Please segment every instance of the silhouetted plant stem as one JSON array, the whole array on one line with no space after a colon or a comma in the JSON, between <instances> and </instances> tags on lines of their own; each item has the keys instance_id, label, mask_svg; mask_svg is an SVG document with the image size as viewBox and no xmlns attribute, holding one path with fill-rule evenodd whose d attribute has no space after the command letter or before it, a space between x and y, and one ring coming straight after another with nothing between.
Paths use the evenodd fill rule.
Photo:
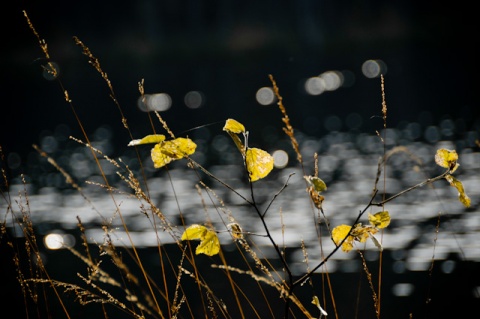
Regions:
<instances>
[{"instance_id":1,"label":"silhouetted plant stem","mask_svg":"<svg viewBox=\"0 0 480 319\"><path fill-rule=\"evenodd\" d=\"M374 202L370 203L371 206L381 206L388 202L389 202L396 198L405 194L406 193L411 191L415 189L435 182L443 178L451 172L448 168L444 173L440 175L433 178L430 178L422 182L408 188L390 197L379 202L374 203Z\"/></svg>"}]
</instances>

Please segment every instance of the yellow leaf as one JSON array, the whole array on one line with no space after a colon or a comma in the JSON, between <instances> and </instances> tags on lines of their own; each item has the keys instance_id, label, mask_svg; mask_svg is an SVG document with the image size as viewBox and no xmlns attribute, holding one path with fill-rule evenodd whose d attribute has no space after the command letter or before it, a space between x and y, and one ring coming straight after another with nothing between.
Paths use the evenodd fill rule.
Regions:
<instances>
[{"instance_id":1,"label":"yellow leaf","mask_svg":"<svg viewBox=\"0 0 480 319\"><path fill-rule=\"evenodd\" d=\"M237 147L243 156L245 156L245 148L243 144L237 134L241 133L245 134L246 133L245 128L241 123L233 119L227 119L223 129L225 131L230 135L234 142Z\"/></svg>"},{"instance_id":2,"label":"yellow leaf","mask_svg":"<svg viewBox=\"0 0 480 319\"><path fill-rule=\"evenodd\" d=\"M209 230L204 226L196 224L193 224L186 229L182 235L181 240L189 240L202 239L205 235L205 233Z\"/></svg>"},{"instance_id":3,"label":"yellow leaf","mask_svg":"<svg viewBox=\"0 0 480 319\"><path fill-rule=\"evenodd\" d=\"M459 165L457 162L458 158L458 153L454 150L450 150L442 148L443 149L438 149L435 156L435 160L436 164L442 167L447 168L449 169L452 174L456 169L457 169Z\"/></svg>"},{"instance_id":4,"label":"yellow leaf","mask_svg":"<svg viewBox=\"0 0 480 319\"><path fill-rule=\"evenodd\" d=\"M245 129L244 125L237 121L233 119L227 119L225 124L223 128L223 130L228 132L231 133L239 134L240 133L245 133Z\"/></svg>"},{"instance_id":5,"label":"yellow leaf","mask_svg":"<svg viewBox=\"0 0 480 319\"><path fill-rule=\"evenodd\" d=\"M231 132L226 132L230 135L238 149L241 152L242 156L245 156L245 148L239 137L235 134Z\"/></svg>"},{"instance_id":6,"label":"yellow leaf","mask_svg":"<svg viewBox=\"0 0 480 319\"><path fill-rule=\"evenodd\" d=\"M249 174L250 181L253 182L263 178L267 176L273 168L274 160L272 156L267 152L263 150L256 148L249 148L246 152L246 156L245 161L246 159L247 170Z\"/></svg>"},{"instance_id":7,"label":"yellow leaf","mask_svg":"<svg viewBox=\"0 0 480 319\"><path fill-rule=\"evenodd\" d=\"M470 208L471 201L469 197L469 196L464 193L459 193L459 200L464 206L468 208L469 206Z\"/></svg>"},{"instance_id":8,"label":"yellow leaf","mask_svg":"<svg viewBox=\"0 0 480 319\"><path fill-rule=\"evenodd\" d=\"M227 225L230 230L233 239L238 240L242 240L244 239L242 227L237 223L231 223Z\"/></svg>"},{"instance_id":9,"label":"yellow leaf","mask_svg":"<svg viewBox=\"0 0 480 319\"><path fill-rule=\"evenodd\" d=\"M159 143L164 141L165 139L165 135L159 134L151 134L153 135L148 135L140 139L133 140L129 142L128 146L132 146L137 145L144 144Z\"/></svg>"},{"instance_id":10,"label":"yellow leaf","mask_svg":"<svg viewBox=\"0 0 480 319\"><path fill-rule=\"evenodd\" d=\"M380 229L387 227L390 223L391 220L388 211L381 211L373 215L369 214L368 218L371 225Z\"/></svg>"},{"instance_id":11,"label":"yellow leaf","mask_svg":"<svg viewBox=\"0 0 480 319\"><path fill-rule=\"evenodd\" d=\"M470 198L466 194L462 183L452 175L446 175L445 177L448 182L449 182L451 186L456 188L458 192L458 196L460 201L464 206L469 207L470 207L471 202Z\"/></svg>"},{"instance_id":12,"label":"yellow leaf","mask_svg":"<svg viewBox=\"0 0 480 319\"><path fill-rule=\"evenodd\" d=\"M365 243L368 238L369 238L371 234L375 234L378 231L377 228L370 226L364 226L360 223L355 225L354 229L352 230L351 235L354 239L355 240L360 242L361 243Z\"/></svg>"},{"instance_id":13,"label":"yellow leaf","mask_svg":"<svg viewBox=\"0 0 480 319\"><path fill-rule=\"evenodd\" d=\"M347 239L343 242L342 246L342 250L345 252L349 252L353 247L353 237L351 236L347 236L351 230L351 226L345 225L344 226L343 224L336 227L332 230L332 238L334 242L337 246L347 237Z\"/></svg>"},{"instance_id":14,"label":"yellow leaf","mask_svg":"<svg viewBox=\"0 0 480 319\"><path fill-rule=\"evenodd\" d=\"M327 187L324 181L318 177L314 176L306 176L305 179L314 187L315 191L319 192L319 193L324 191L327 190Z\"/></svg>"},{"instance_id":15,"label":"yellow leaf","mask_svg":"<svg viewBox=\"0 0 480 319\"><path fill-rule=\"evenodd\" d=\"M154 162L154 167L159 168L164 166L174 160L178 160L194 153L196 148L196 144L188 138L176 138L176 139L159 143L155 145L151 152L152 161Z\"/></svg>"},{"instance_id":16,"label":"yellow leaf","mask_svg":"<svg viewBox=\"0 0 480 319\"><path fill-rule=\"evenodd\" d=\"M182 235L181 240L200 240L200 242L196 249L196 253L197 255L202 253L207 255L212 256L219 253L220 249L220 244L216 232L208 229L204 226L196 224L193 224L186 229Z\"/></svg>"},{"instance_id":17,"label":"yellow leaf","mask_svg":"<svg viewBox=\"0 0 480 319\"><path fill-rule=\"evenodd\" d=\"M219 240L215 231L209 230L207 230L204 236L199 245L198 245L196 249L196 253L197 255L202 253L211 256L218 254L220 250L220 244Z\"/></svg>"}]
</instances>

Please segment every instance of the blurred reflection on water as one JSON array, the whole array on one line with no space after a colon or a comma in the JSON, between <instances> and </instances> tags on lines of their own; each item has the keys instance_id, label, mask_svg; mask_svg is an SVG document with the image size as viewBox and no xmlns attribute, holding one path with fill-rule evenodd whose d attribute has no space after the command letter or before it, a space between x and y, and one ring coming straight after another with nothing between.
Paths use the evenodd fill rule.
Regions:
<instances>
[{"instance_id":1,"label":"blurred reflection on water","mask_svg":"<svg viewBox=\"0 0 480 319\"><path fill-rule=\"evenodd\" d=\"M475 146L478 132L465 132L464 137L456 140L449 139L451 122L434 130L425 127L423 135L420 125L409 124L400 129L391 129L378 133L386 137L386 150L398 149L389 159L377 185L380 194L390 196L443 172L433 161L437 148L457 149L460 167L454 174L463 184L472 201L470 209L466 209L457 199L457 191L444 180L406 193L385 206L392 218L391 225L375 236L383 245L383 274L389 280L384 283L386 309L397 309L397 304L409 305L404 309L423 308L422 286L418 274L428 272L434 259L437 276L433 284L463 292L454 299L464 307L476 303L480 297L480 284L474 271L480 263L480 211L478 207L480 191L480 153ZM71 235L78 234L77 215L86 229L85 234L89 243L99 245L105 243L106 234L102 226L109 225L108 236L117 247L131 247L132 243L150 261L146 267L158 268L158 261L149 257L159 244L171 250L176 248L172 234L164 230L145 201L139 201L118 174L126 176L125 164L141 179L141 168L134 150L123 145L114 146L113 132L104 126L95 132L92 145L104 154L122 164L120 169L104 158L99 159L102 169L114 191L109 194L89 149L67 138L68 130L62 126L53 134L46 134L42 139L42 147L82 187L82 194L66 183L63 175L35 152L29 158L25 184L18 178L13 180L10 187L12 208L18 221L22 219L20 206L28 212L45 250L61 250L63 245L79 246L81 239ZM325 216L312 209L305 182L289 140L268 127L263 134L263 145L270 145L269 152L282 151L282 160L267 178L254 183L255 199L263 210L287 181L288 185L273 202L265 218L271 235L281 247L286 247L286 255L294 276L304 275L307 267L304 254L299 248L304 241L308 254L308 265L317 265L335 247L325 226L326 221L332 227L342 224L351 224L370 201L383 148L379 136L356 132L332 132L321 138L313 138L297 132L307 176L314 173L314 152L319 154L318 175L328 184L323 205ZM174 162L166 169L154 169L150 157L150 145L138 147L147 183L142 187L175 230L176 239L181 236L184 224L211 222L217 231L224 252L230 261L238 257L226 226L233 217L249 235L258 256L274 261L276 257L257 215L240 196L202 172L187 168L185 160ZM209 170L212 174L246 198L251 198L240 154L229 138L223 134L212 134L213 130L203 128L190 132L198 147L192 158ZM343 292L361 269L358 254L338 251L326 264L335 286ZM369 240L363 250L366 262L376 262L379 257L378 248ZM19 238L23 233L10 214L2 217L11 233ZM44 263L58 265L61 254L44 254ZM453 297L434 294L434 298L440 305ZM207 193L202 185L198 191L199 177L213 192ZM314 226L321 219L321 241ZM12 157L10 169L15 170L19 160ZM0 201L1 212L7 212L7 202ZM128 235L120 221L120 213L128 228ZM403 318L402 314L392 313L389 318ZM373 207L369 212L374 213L382 209ZM366 214L361 221L368 224ZM440 306L438 312L443 312L444 306Z\"/></svg>"},{"instance_id":2,"label":"blurred reflection on water","mask_svg":"<svg viewBox=\"0 0 480 319\"><path fill-rule=\"evenodd\" d=\"M458 200L456 190L442 180L431 186L425 186L402 196L386 205L393 222L380 236L384 249L405 251L405 268L425 270L431 260L435 243L435 259L444 259L451 253L461 254L461 259L480 262L480 244L475 238L480 233L480 215L478 209L478 196L480 192L480 153L472 150L477 136L475 132L467 133L462 141L434 140L426 127L426 140L416 142L417 126L410 124L401 129L390 129L379 134L386 137L387 150L399 145L407 147L390 158L377 186L380 194L392 195L442 172L434 162L435 151L439 148L457 149L460 167L454 175L463 182L467 193L472 199L472 207L467 211ZM23 185L18 178L10 186L10 195L15 196L27 189L31 219L44 235L57 232L67 232L77 227L76 215L80 217L87 230L88 239L93 243L102 243L105 235L101 227L105 222L113 226L112 238L122 245L130 246L119 219L117 209L122 213L136 247L148 247L175 242L170 235L160 229L155 231L153 222L140 209L141 205L117 174L120 170L105 159L100 159L103 170L112 185L120 190L112 195L94 183L104 184L89 149L65 137L69 130L61 126L54 134L43 136L41 146L80 184L87 200L65 182L65 178L42 158L32 155L28 164L31 173L25 177L32 184ZM326 218L332 227L353 222L356 216L369 202L383 148L379 136L362 133L345 133L333 131L325 137L317 139L297 134L308 175L313 173L313 153L319 153L319 175L328 185L323 206ZM312 211L303 178L288 140L270 134L267 138L273 146L267 151L283 150L288 157L288 164L275 169L269 177L254 184L256 200L265 206L293 173L287 187L273 203L267 216L267 222L275 241L289 247L298 247L303 239L310 251L320 251L313 217L317 212ZM198 182L198 175L181 161L172 164L168 170L154 170L149 155L149 146L139 148L146 175L149 194L153 201L174 226L181 226L180 214L187 224L211 221L217 230L225 230L226 214L218 213L204 193L200 198L195 186ZM250 190L247 186L240 156L231 141L223 135L198 130L198 151L191 157L206 166L209 171L245 197L250 199ZM233 192L204 174L200 173L205 182L225 204L235 219L249 232L257 234L265 233L257 216L243 200ZM102 126L95 133L92 145L107 156L113 155L112 131ZM140 178L140 166L131 148L124 147L125 153L118 157ZM323 251L331 251L334 246L326 231L322 238ZM446 122L436 129L450 137L452 123ZM254 236L257 245L270 245L266 237ZM353 258L354 254L337 253L332 260ZM231 241L226 233L220 233L220 238L224 244ZM439 216L441 220L437 235L435 228ZM312 263L317 262L319 257L311 254ZM6 202L2 202L2 211L6 211ZM366 249L377 249L368 243ZM13 210L20 216L15 205ZM206 211L202 206L206 201Z\"/></svg>"}]
</instances>

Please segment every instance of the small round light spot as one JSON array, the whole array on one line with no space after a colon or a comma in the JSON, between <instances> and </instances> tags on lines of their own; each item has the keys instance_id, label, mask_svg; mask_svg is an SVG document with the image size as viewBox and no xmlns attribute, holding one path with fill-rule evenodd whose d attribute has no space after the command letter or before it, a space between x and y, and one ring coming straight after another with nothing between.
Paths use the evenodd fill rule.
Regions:
<instances>
[{"instance_id":1,"label":"small round light spot","mask_svg":"<svg viewBox=\"0 0 480 319\"><path fill-rule=\"evenodd\" d=\"M273 152L272 156L274 159L274 166L277 168L282 168L286 167L289 161L289 158L288 153L287 153L283 150L277 150Z\"/></svg>"},{"instance_id":2,"label":"small round light spot","mask_svg":"<svg viewBox=\"0 0 480 319\"><path fill-rule=\"evenodd\" d=\"M269 87L261 87L256 93L256 99L259 104L264 105L269 105L275 102L276 98L273 89Z\"/></svg>"},{"instance_id":3,"label":"small round light spot","mask_svg":"<svg viewBox=\"0 0 480 319\"><path fill-rule=\"evenodd\" d=\"M323 93L326 89L325 80L319 77L309 77L305 82L304 87L306 92L311 95L319 95Z\"/></svg>"},{"instance_id":4,"label":"small round light spot","mask_svg":"<svg viewBox=\"0 0 480 319\"><path fill-rule=\"evenodd\" d=\"M385 63L381 60L366 60L362 65L362 66L361 70L365 77L370 78L376 78L380 76L381 74L385 75L387 71L387 67Z\"/></svg>"},{"instance_id":5,"label":"small round light spot","mask_svg":"<svg viewBox=\"0 0 480 319\"><path fill-rule=\"evenodd\" d=\"M140 110L144 112L157 111L159 112L168 110L171 106L172 102L170 95L166 93L157 93L153 94L145 94L139 97L137 101L137 106Z\"/></svg>"},{"instance_id":6,"label":"small round light spot","mask_svg":"<svg viewBox=\"0 0 480 319\"><path fill-rule=\"evenodd\" d=\"M45 235L44 242L45 246L49 249L54 250L60 249L62 247L63 243L63 238L61 234L50 234L46 236Z\"/></svg>"},{"instance_id":7,"label":"small round light spot","mask_svg":"<svg viewBox=\"0 0 480 319\"><path fill-rule=\"evenodd\" d=\"M55 233L50 233L44 237L44 243L47 249L55 250L60 249L66 247L70 247L74 246L75 242L75 237L69 234Z\"/></svg>"},{"instance_id":8,"label":"small round light spot","mask_svg":"<svg viewBox=\"0 0 480 319\"><path fill-rule=\"evenodd\" d=\"M395 284L392 288L392 292L395 296L400 297L406 297L412 294L414 290L414 286L410 283L397 283L399 284Z\"/></svg>"},{"instance_id":9,"label":"small round light spot","mask_svg":"<svg viewBox=\"0 0 480 319\"><path fill-rule=\"evenodd\" d=\"M204 103L204 97L202 93L203 92L195 91L191 91L186 94L184 98L184 102L187 107L191 109L196 109L201 107Z\"/></svg>"}]
</instances>

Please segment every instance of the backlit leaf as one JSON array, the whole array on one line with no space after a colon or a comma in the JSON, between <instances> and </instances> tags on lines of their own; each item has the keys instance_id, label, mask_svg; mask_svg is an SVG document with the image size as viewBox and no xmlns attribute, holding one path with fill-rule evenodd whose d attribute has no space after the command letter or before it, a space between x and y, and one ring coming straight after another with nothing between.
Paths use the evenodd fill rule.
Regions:
<instances>
[{"instance_id":1,"label":"backlit leaf","mask_svg":"<svg viewBox=\"0 0 480 319\"><path fill-rule=\"evenodd\" d=\"M351 226L345 225L343 224L336 227L332 230L332 238L334 242L337 246L347 237L347 239L343 242L342 247L341 247L344 252L349 252L353 247L353 237L351 236L347 236L351 230Z\"/></svg>"},{"instance_id":2,"label":"backlit leaf","mask_svg":"<svg viewBox=\"0 0 480 319\"><path fill-rule=\"evenodd\" d=\"M327 186L323 180L318 177L314 176L305 176L306 180L314 187L315 191L319 192L319 193L324 191L327 190Z\"/></svg>"},{"instance_id":3,"label":"backlit leaf","mask_svg":"<svg viewBox=\"0 0 480 319\"><path fill-rule=\"evenodd\" d=\"M228 133L231 137L237 147L237 149L241 152L242 156L245 156L245 147L241 141L238 135L235 134L231 132L228 132Z\"/></svg>"},{"instance_id":4,"label":"backlit leaf","mask_svg":"<svg viewBox=\"0 0 480 319\"><path fill-rule=\"evenodd\" d=\"M447 168L449 169L452 174L456 169L457 169L459 165L457 162L458 158L458 153L454 150L450 150L442 148L443 149L438 149L435 156L435 160L436 164L442 167Z\"/></svg>"},{"instance_id":5,"label":"backlit leaf","mask_svg":"<svg viewBox=\"0 0 480 319\"><path fill-rule=\"evenodd\" d=\"M176 138L176 139L159 143L155 145L151 152L151 157L155 168L159 168L164 166L174 160L178 160L194 153L196 148L196 144L192 140L188 138Z\"/></svg>"},{"instance_id":6,"label":"backlit leaf","mask_svg":"<svg viewBox=\"0 0 480 319\"><path fill-rule=\"evenodd\" d=\"M205 235L205 233L209 230L204 226L196 224L193 224L186 229L182 235L181 240L191 240L202 239Z\"/></svg>"},{"instance_id":7,"label":"backlit leaf","mask_svg":"<svg viewBox=\"0 0 480 319\"><path fill-rule=\"evenodd\" d=\"M219 240L215 231L207 229L204 225L193 224L186 229L182 235L181 240L200 240L200 242L196 249L196 254L205 254L209 256L212 256L219 253L220 249L220 244Z\"/></svg>"},{"instance_id":8,"label":"backlit leaf","mask_svg":"<svg viewBox=\"0 0 480 319\"><path fill-rule=\"evenodd\" d=\"M355 225L354 229L352 230L351 235L355 240L360 242L361 243L365 243L370 236L371 234L375 234L378 230L377 228L370 226L365 226L360 223Z\"/></svg>"},{"instance_id":9,"label":"backlit leaf","mask_svg":"<svg viewBox=\"0 0 480 319\"><path fill-rule=\"evenodd\" d=\"M158 143L163 142L165 139L165 135L159 134L151 134L153 135L148 135L140 139L133 140L129 142L128 146L134 146L134 145Z\"/></svg>"},{"instance_id":10,"label":"backlit leaf","mask_svg":"<svg viewBox=\"0 0 480 319\"><path fill-rule=\"evenodd\" d=\"M237 134L241 133L245 133L245 129L244 125L237 121L233 119L227 119L225 124L223 128L223 130L228 132Z\"/></svg>"},{"instance_id":11,"label":"backlit leaf","mask_svg":"<svg viewBox=\"0 0 480 319\"><path fill-rule=\"evenodd\" d=\"M245 160L250 181L253 182L263 178L268 175L273 168L274 164L274 158L267 152L257 148L247 148L248 142L247 144L248 133L243 125L234 119L227 119L223 129L225 131L231 136L234 142L241 153ZM245 146L242 142L237 134L241 133L243 133L245 140Z\"/></svg>"},{"instance_id":12,"label":"backlit leaf","mask_svg":"<svg viewBox=\"0 0 480 319\"><path fill-rule=\"evenodd\" d=\"M231 223L227 225L230 230L232 237L236 240L242 240L244 239L242 227L237 223Z\"/></svg>"},{"instance_id":13,"label":"backlit leaf","mask_svg":"<svg viewBox=\"0 0 480 319\"><path fill-rule=\"evenodd\" d=\"M466 207L470 207L471 202L470 198L466 194L462 183L452 175L446 175L446 179L450 184L451 186L456 188L458 192L459 201Z\"/></svg>"},{"instance_id":14,"label":"backlit leaf","mask_svg":"<svg viewBox=\"0 0 480 319\"><path fill-rule=\"evenodd\" d=\"M354 240L364 244L368 238L373 238L373 235L378 232L378 228L369 225L365 226L360 223L354 225L354 227L350 232L351 226L345 225L340 225L336 227L332 230L332 238L336 245L338 246L343 239L346 238L341 247L344 252L349 252L353 247ZM376 245L379 243L375 243Z\"/></svg>"},{"instance_id":15,"label":"backlit leaf","mask_svg":"<svg viewBox=\"0 0 480 319\"><path fill-rule=\"evenodd\" d=\"M241 133L245 134L245 128L242 124L237 121L233 119L227 119L223 129L225 131L230 135L238 149L241 152L242 156L245 156L245 147L244 145L237 134Z\"/></svg>"},{"instance_id":16,"label":"backlit leaf","mask_svg":"<svg viewBox=\"0 0 480 319\"><path fill-rule=\"evenodd\" d=\"M267 176L273 168L274 164L274 160L272 156L267 152L263 150L256 148L249 148L246 152L246 156L245 161L246 159L247 170L249 174L250 181L253 182L263 178Z\"/></svg>"},{"instance_id":17,"label":"backlit leaf","mask_svg":"<svg viewBox=\"0 0 480 319\"><path fill-rule=\"evenodd\" d=\"M204 236L201 240L199 245L198 245L196 249L196 253L197 255L202 253L211 256L218 254L220 250L220 244L219 240L215 231L209 230L207 230Z\"/></svg>"},{"instance_id":18,"label":"backlit leaf","mask_svg":"<svg viewBox=\"0 0 480 319\"><path fill-rule=\"evenodd\" d=\"M390 217L388 211L380 211L373 215L371 214L370 213L368 217L370 224L380 229L387 227L390 223Z\"/></svg>"}]
</instances>

